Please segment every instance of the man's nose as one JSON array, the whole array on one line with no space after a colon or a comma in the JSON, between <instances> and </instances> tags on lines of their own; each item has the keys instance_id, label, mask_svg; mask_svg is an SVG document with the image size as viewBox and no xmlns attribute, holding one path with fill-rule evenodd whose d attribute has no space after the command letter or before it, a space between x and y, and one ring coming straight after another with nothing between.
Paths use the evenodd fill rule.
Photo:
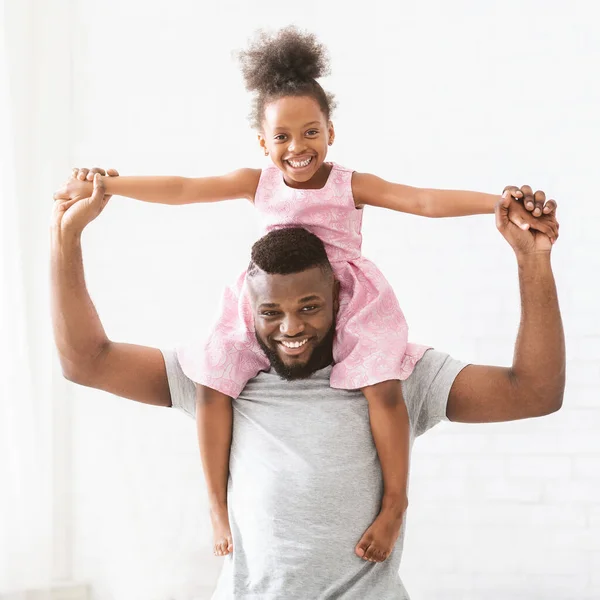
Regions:
<instances>
[{"instance_id":1,"label":"man's nose","mask_svg":"<svg viewBox=\"0 0 600 600\"><path fill-rule=\"evenodd\" d=\"M303 321L299 318L295 316L286 316L282 321L280 325L280 332L286 336L293 337L300 334L304 329L304 325Z\"/></svg>"}]
</instances>

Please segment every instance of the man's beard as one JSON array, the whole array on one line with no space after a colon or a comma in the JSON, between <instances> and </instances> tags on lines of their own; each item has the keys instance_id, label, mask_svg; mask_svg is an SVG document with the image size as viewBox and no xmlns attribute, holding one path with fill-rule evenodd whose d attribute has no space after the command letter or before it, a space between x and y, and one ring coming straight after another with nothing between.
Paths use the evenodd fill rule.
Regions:
<instances>
[{"instance_id":1,"label":"man's beard","mask_svg":"<svg viewBox=\"0 0 600 600\"><path fill-rule=\"evenodd\" d=\"M318 345L315 346L308 360L305 364L301 364L289 366L284 363L280 357L277 351L270 348L255 334L258 342L261 348L267 357L272 367L280 377L287 380L291 380L307 378L315 372L331 364L333 360L332 349L335 332L335 323L333 323L329 331Z\"/></svg>"}]
</instances>

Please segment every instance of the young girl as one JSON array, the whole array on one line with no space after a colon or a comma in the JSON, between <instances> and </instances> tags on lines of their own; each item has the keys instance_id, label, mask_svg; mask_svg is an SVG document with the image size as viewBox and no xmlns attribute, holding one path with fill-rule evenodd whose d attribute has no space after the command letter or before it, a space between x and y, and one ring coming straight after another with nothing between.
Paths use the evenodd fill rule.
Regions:
<instances>
[{"instance_id":1,"label":"young girl","mask_svg":"<svg viewBox=\"0 0 600 600\"><path fill-rule=\"evenodd\" d=\"M342 389L362 389L368 402L372 430L383 473L384 489L380 512L354 548L357 556L378 563L389 556L399 534L407 501L409 423L400 385L410 374L426 348L407 343L407 325L391 287L374 264L361 256L361 221L365 204L428 217L444 217L492 213L499 196L474 192L422 189L387 182L373 175L355 172L325 160L336 135L330 118L334 100L316 80L327 72L328 63L325 50L314 37L289 27L270 37L262 33L240 57L247 89L256 93L252 117L262 151L273 163L263 170L241 169L224 176L189 179L177 177L116 177L103 179L107 193L174 205L245 198L253 202L262 218L265 232L292 225L304 227L323 240L340 287L330 386ZM235 285L225 293L220 318L201 351L181 349L178 356L185 374L198 384L198 435L209 497L214 534L214 554L225 555L234 550L227 514L228 465L232 422L231 397L237 397L249 379L271 366L255 339L253 318L243 274ZM280 352L300 363L308 361L311 350L310 342L295 334L281 343ZM90 194L92 174L84 170L59 193L59 197L85 197ZM514 203L512 220L521 226L522 205Z\"/></svg>"}]
</instances>

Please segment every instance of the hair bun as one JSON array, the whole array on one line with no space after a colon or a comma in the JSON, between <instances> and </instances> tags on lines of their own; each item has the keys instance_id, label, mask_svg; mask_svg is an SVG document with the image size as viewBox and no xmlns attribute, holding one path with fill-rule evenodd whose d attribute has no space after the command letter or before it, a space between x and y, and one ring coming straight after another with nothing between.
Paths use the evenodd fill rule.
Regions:
<instances>
[{"instance_id":1,"label":"hair bun","mask_svg":"<svg viewBox=\"0 0 600 600\"><path fill-rule=\"evenodd\" d=\"M302 32L292 25L280 30L274 34L259 30L257 37L252 41L247 50L243 51L239 54L240 63L247 90L269 95L308 81L314 80L329 73L329 61L326 49L317 39L315 35L307 32Z\"/></svg>"}]
</instances>

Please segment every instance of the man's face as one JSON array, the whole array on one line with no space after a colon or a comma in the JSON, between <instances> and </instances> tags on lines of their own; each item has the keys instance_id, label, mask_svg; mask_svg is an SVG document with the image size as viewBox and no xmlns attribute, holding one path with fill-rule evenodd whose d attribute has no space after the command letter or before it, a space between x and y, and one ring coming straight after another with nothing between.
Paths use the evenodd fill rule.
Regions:
<instances>
[{"instance_id":1,"label":"man's face","mask_svg":"<svg viewBox=\"0 0 600 600\"><path fill-rule=\"evenodd\" d=\"M296 379L306 377L317 370L332 363L332 347L335 328L335 313L337 309L338 284L331 273L326 273L318 266L301 272L287 275L268 274L260 270L248 279L257 340L278 374L287 379Z\"/></svg>"}]
</instances>

